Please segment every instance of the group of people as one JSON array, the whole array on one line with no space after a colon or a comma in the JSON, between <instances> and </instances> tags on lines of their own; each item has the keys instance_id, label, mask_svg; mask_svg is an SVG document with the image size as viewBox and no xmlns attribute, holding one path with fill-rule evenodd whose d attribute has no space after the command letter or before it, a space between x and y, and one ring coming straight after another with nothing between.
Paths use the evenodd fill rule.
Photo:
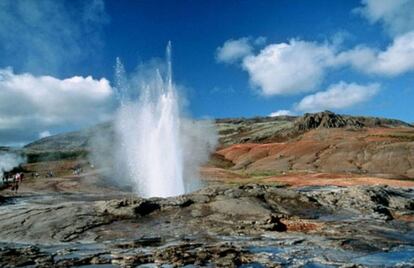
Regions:
<instances>
[{"instance_id":1,"label":"group of people","mask_svg":"<svg viewBox=\"0 0 414 268\"><path fill-rule=\"evenodd\" d=\"M24 176L25 175L21 172L18 172L14 174L11 174L8 176L3 175L2 179L3 183L4 184L9 185L7 184L11 184L11 190L15 192L17 194L19 187L19 185L23 182ZM9 181L11 178L11 182Z\"/></svg>"}]
</instances>

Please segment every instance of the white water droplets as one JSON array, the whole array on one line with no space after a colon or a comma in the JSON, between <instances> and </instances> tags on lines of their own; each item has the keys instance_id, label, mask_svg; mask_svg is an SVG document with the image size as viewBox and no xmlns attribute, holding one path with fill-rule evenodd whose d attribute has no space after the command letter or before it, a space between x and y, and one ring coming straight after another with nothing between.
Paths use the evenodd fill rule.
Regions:
<instances>
[{"instance_id":1,"label":"white water droplets","mask_svg":"<svg viewBox=\"0 0 414 268\"><path fill-rule=\"evenodd\" d=\"M167 45L167 69L165 77L158 69L146 82L141 81L139 88L139 101L133 101L130 97L130 86L126 77L124 67L118 58L116 64L116 84L120 106L117 116L115 128L120 160L118 164L124 172L120 173L128 177L136 192L145 197L163 197L179 195L185 192L183 176L183 161L182 142L180 130L181 123L178 104L178 98L175 87L172 81L171 44Z\"/></svg>"}]
</instances>

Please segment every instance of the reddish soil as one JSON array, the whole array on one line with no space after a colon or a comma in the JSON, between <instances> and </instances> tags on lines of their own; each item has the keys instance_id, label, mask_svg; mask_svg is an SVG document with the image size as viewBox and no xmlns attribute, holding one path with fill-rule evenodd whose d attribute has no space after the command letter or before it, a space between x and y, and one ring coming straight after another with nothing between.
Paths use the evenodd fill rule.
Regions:
<instances>
[{"instance_id":1,"label":"reddish soil","mask_svg":"<svg viewBox=\"0 0 414 268\"><path fill-rule=\"evenodd\" d=\"M269 171L277 173L290 172L301 172L338 173L343 174L349 173L362 175L368 177L377 177L381 173L381 177L402 178L414 178L414 130L406 128L368 128L359 130L341 129L316 129L308 132L296 139L281 143L253 144L238 144L217 150L217 154L234 163L232 170L241 170L249 174L259 171Z\"/></svg>"},{"instance_id":2,"label":"reddish soil","mask_svg":"<svg viewBox=\"0 0 414 268\"><path fill-rule=\"evenodd\" d=\"M200 172L202 177L207 180L244 180L249 178L246 176L241 175L235 172L233 172L229 170L215 167L211 167L209 166L207 167L202 167Z\"/></svg>"},{"instance_id":3,"label":"reddish soil","mask_svg":"<svg viewBox=\"0 0 414 268\"><path fill-rule=\"evenodd\" d=\"M301 219L282 219L281 221L286 227L288 232L299 232L306 233L318 231L322 228L324 224L321 222L314 221Z\"/></svg>"},{"instance_id":4,"label":"reddish soil","mask_svg":"<svg viewBox=\"0 0 414 268\"><path fill-rule=\"evenodd\" d=\"M414 222L414 215L402 215L394 213L393 216L393 218L403 221L408 222Z\"/></svg>"}]
</instances>

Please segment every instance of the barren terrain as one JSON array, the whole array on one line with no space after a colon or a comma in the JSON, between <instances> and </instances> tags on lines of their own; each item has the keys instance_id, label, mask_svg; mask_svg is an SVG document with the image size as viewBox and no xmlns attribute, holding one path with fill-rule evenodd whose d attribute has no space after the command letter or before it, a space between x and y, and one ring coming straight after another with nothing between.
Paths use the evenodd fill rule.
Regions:
<instances>
[{"instance_id":1,"label":"barren terrain","mask_svg":"<svg viewBox=\"0 0 414 268\"><path fill-rule=\"evenodd\" d=\"M22 151L28 158L28 162L19 168L26 176L17 194L5 186L0 192L0 267L70 267L74 266L131 267L176 266L194 265L200 267L408 267L414 266L414 165L414 128L401 121L385 119L341 116L326 112L297 118L292 117L216 120L221 145L200 172L206 186L195 192L176 197L143 199L132 193L128 187L120 188L105 178L103 170L92 164L88 156L94 135L111 129L107 124L86 131L59 135L43 139L26 146Z\"/></svg>"}]
</instances>

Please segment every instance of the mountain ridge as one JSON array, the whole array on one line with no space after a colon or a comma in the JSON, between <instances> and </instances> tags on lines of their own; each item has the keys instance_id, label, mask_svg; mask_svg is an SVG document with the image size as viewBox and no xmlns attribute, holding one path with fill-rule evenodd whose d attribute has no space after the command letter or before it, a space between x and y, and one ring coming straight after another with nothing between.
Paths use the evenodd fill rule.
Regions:
<instances>
[{"instance_id":1,"label":"mountain ridge","mask_svg":"<svg viewBox=\"0 0 414 268\"><path fill-rule=\"evenodd\" d=\"M379 127L391 128L396 127L413 127L412 125L400 120L376 117L358 116L342 115L327 111L316 113L307 113L302 116L285 116L267 117L237 118L223 118L214 120L218 133L220 144L224 146L237 143L255 142L257 143L281 140L286 140L293 138L313 129L320 128L351 128L358 129L362 128ZM99 135L106 134L113 135L113 127L111 122L106 122L78 131L63 133L43 138L27 144L23 148L24 151L41 151L60 150L64 151L81 150L87 150L91 145L91 140L94 135Z\"/></svg>"}]
</instances>

